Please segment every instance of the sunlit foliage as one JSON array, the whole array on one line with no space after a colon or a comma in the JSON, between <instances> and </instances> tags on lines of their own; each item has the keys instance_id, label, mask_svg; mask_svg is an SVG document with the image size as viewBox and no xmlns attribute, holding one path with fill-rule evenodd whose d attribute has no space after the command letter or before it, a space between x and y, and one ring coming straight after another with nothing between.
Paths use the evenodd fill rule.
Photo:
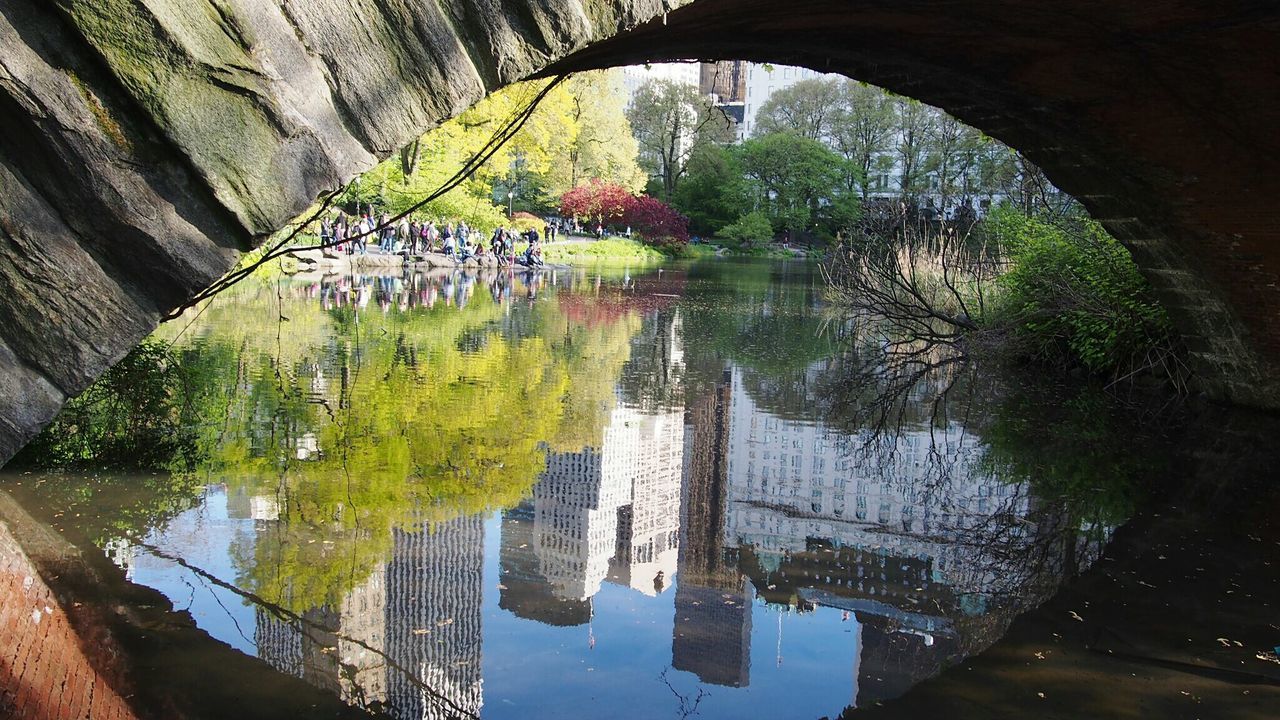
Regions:
<instances>
[{"instance_id":1,"label":"sunlit foliage","mask_svg":"<svg viewBox=\"0 0 1280 720\"><path fill-rule=\"evenodd\" d=\"M460 220L486 231L503 223L506 212L514 207L541 211L553 206L562 193L580 183L597 178L634 191L642 188L644 177L636 161L637 147L622 109L622 96L613 90L614 76L601 71L577 75L546 94L526 123L481 169L454 189L422 208L421 216ZM396 214L418 204L457 172L470 157L482 149L500 129L529 104L549 81L534 81L512 85L494 93L464 113L429 132L396 157L382 163L359 178L341 200L346 205L374 206Z\"/></svg>"}]
</instances>

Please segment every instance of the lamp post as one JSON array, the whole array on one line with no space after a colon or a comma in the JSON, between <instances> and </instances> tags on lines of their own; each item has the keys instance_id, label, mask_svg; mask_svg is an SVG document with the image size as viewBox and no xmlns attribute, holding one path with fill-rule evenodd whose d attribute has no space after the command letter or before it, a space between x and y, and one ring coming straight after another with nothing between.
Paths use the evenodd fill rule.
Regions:
<instances>
[{"instance_id":1,"label":"lamp post","mask_svg":"<svg viewBox=\"0 0 1280 720\"><path fill-rule=\"evenodd\" d=\"M507 194L509 202L509 219L512 218L514 213L513 210L514 194L515 196L514 190L509 190Z\"/></svg>"}]
</instances>

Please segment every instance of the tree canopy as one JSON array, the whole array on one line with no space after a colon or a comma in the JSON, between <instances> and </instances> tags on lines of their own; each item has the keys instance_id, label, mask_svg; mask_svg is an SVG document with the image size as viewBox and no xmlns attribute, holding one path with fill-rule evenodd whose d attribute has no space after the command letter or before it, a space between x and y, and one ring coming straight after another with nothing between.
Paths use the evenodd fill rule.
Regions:
<instances>
[{"instance_id":1,"label":"tree canopy","mask_svg":"<svg viewBox=\"0 0 1280 720\"><path fill-rule=\"evenodd\" d=\"M604 70L578 74L546 95L523 127L481 168L461 185L423 208L424 215L464 219L469 225L487 230L502 223L505 212L503 200L508 192L514 194L513 205L540 211L553 207L564 192L587 180L598 179L636 191L643 187L645 176L637 161L637 147L619 95L614 89L617 78ZM528 105L549 80L514 84L492 94L457 117L428 132L395 157L364 174L342 198L343 202L377 206L398 213L416 204L445 182L515 114Z\"/></svg>"},{"instance_id":2,"label":"tree canopy","mask_svg":"<svg viewBox=\"0 0 1280 720\"><path fill-rule=\"evenodd\" d=\"M714 106L710 100L699 95L696 87L667 80L649 80L636 90L627 113L640 150L641 165L652 175L659 179L661 197L668 199L673 196L685 172L687 163L697 147L708 142L731 142L734 136L732 125L723 112Z\"/></svg>"}]
</instances>

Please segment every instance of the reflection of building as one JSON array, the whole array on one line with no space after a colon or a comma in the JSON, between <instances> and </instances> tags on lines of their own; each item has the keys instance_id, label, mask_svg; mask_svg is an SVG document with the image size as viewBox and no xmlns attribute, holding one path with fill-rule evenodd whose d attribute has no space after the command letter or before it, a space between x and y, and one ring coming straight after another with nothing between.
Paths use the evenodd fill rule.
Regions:
<instances>
[{"instance_id":1,"label":"reflection of building","mask_svg":"<svg viewBox=\"0 0 1280 720\"><path fill-rule=\"evenodd\" d=\"M569 626L585 624L591 619L592 608L590 600L558 597L543 572L536 548L537 540L534 531L535 512L532 504L527 502L503 513L501 534L499 607L519 617L555 626Z\"/></svg>"},{"instance_id":2,"label":"reflection of building","mask_svg":"<svg viewBox=\"0 0 1280 720\"><path fill-rule=\"evenodd\" d=\"M749 684L752 613L752 593L747 579L741 578L738 587L726 592L721 588L701 585L681 579L675 595L675 617L672 646L672 666L676 669L694 673L704 682L724 686L745 687Z\"/></svg>"},{"instance_id":3,"label":"reflection of building","mask_svg":"<svg viewBox=\"0 0 1280 720\"><path fill-rule=\"evenodd\" d=\"M385 566L378 566L370 577L346 595L341 605L339 624L342 631L337 643L337 655L343 666L341 693L343 698L364 705L386 699L387 666L385 653L386 645L386 612L387 594Z\"/></svg>"},{"instance_id":4,"label":"reflection of building","mask_svg":"<svg viewBox=\"0 0 1280 720\"><path fill-rule=\"evenodd\" d=\"M679 514L684 425L681 413L668 412L660 414L643 415L627 421L628 430L633 426L638 430L631 472L631 502L619 510L616 548L610 567L610 580L648 594L660 594L671 582L677 568L680 522Z\"/></svg>"},{"instance_id":5,"label":"reflection of building","mask_svg":"<svg viewBox=\"0 0 1280 720\"><path fill-rule=\"evenodd\" d=\"M618 510L630 499L630 486L624 452L618 439L621 429L612 425L604 432L605 446L613 448L606 466L604 453L588 447L576 453L547 452L547 468L534 488L534 536L542 573L559 597L584 601L595 595L608 570L608 562L616 547ZM625 410L614 410L615 418Z\"/></svg>"},{"instance_id":6,"label":"reflection of building","mask_svg":"<svg viewBox=\"0 0 1280 720\"><path fill-rule=\"evenodd\" d=\"M125 572L125 579L133 580L133 569L137 554L137 549L128 538L121 537L109 539L103 549L110 561Z\"/></svg>"},{"instance_id":7,"label":"reflection of building","mask_svg":"<svg viewBox=\"0 0 1280 720\"><path fill-rule=\"evenodd\" d=\"M619 407L612 412L600 451L589 447L574 453L548 452L546 470L534 489L534 534L541 573L560 598L585 600L596 594L606 575L613 581L647 593L659 593L669 585L675 573L679 523L678 507L683 445L683 425L677 412L645 414L633 408Z\"/></svg>"},{"instance_id":8,"label":"reflection of building","mask_svg":"<svg viewBox=\"0 0 1280 720\"><path fill-rule=\"evenodd\" d=\"M676 592L671 664L677 669L695 673L703 682L743 688L749 684L752 595L749 585L737 568L732 555L726 555L722 535L727 499L727 458L730 387L727 381L690 405L687 415L684 482L681 505L682 533L679 569L681 579Z\"/></svg>"},{"instance_id":9,"label":"reflection of building","mask_svg":"<svg viewBox=\"0 0 1280 720\"><path fill-rule=\"evenodd\" d=\"M378 704L401 720L435 718L478 717L483 703L481 656L481 612L484 532L482 516L461 518L418 532L394 531L392 559L347 593L336 607L314 608L303 613L298 621L285 620L260 607L256 613L255 641L258 656L282 672L299 677L361 708Z\"/></svg>"},{"instance_id":10,"label":"reflection of building","mask_svg":"<svg viewBox=\"0 0 1280 720\"><path fill-rule=\"evenodd\" d=\"M483 516L462 517L418 532L394 531L394 554L386 572L387 603L386 610L387 658L392 667L387 684L387 702L395 718L431 718L478 717L483 703L481 617L484 532Z\"/></svg>"},{"instance_id":11,"label":"reflection of building","mask_svg":"<svg viewBox=\"0 0 1280 720\"><path fill-rule=\"evenodd\" d=\"M251 495L248 489L242 486L227 489L227 516L231 519L249 519L263 521L275 521L279 519L280 511L279 499L275 495L261 494Z\"/></svg>"},{"instance_id":12,"label":"reflection of building","mask_svg":"<svg viewBox=\"0 0 1280 720\"><path fill-rule=\"evenodd\" d=\"M727 372L725 382L718 385L713 391L691 403L686 414L684 483L682 488L681 513L682 538L680 556L680 571L682 582L696 581L705 585L729 588L736 586L741 576L733 562L726 558L723 529L726 521L731 388Z\"/></svg>"},{"instance_id":13,"label":"reflection of building","mask_svg":"<svg viewBox=\"0 0 1280 720\"><path fill-rule=\"evenodd\" d=\"M1026 487L1001 483L976 465L978 442L956 426L911 426L899 432L892 446L870 444L871 437L843 434L820 424L783 418L762 411L745 388L743 371L733 370L729 397L725 517L722 554L737 553L738 567L749 576L757 596L769 603L806 611L820 605L845 611L857 627L858 648L854 668L854 705L892 697L994 637L995 622L981 618L989 609L987 601L1013 573L1009 563L1030 543ZM1000 542L989 542L987 532L999 535Z\"/></svg>"},{"instance_id":14,"label":"reflection of building","mask_svg":"<svg viewBox=\"0 0 1280 720\"><path fill-rule=\"evenodd\" d=\"M385 701L387 672L385 657L385 619L384 610L386 599L385 575L382 567L344 596L337 608L314 608L303 613L301 623L286 621L261 607L257 608L254 640L259 657L280 671L303 679L315 686L335 693L345 701L360 706Z\"/></svg>"},{"instance_id":15,"label":"reflection of building","mask_svg":"<svg viewBox=\"0 0 1280 720\"><path fill-rule=\"evenodd\" d=\"M781 556L805 547L806 539L820 538L835 546L869 548L886 557L918 558L929 566L924 580L975 592L991 586L1000 570L985 550L964 541L971 530L1007 513L1024 518L1029 510L1025 487L1002 483L974 467L977 441L958 426L904 430L892 452L867 452L860 437L841 434L817 424L784 419L760 412L743 388L740 370L733 376L732 421L729 444L729 508L724 534L729 544L752 545L759 554Z\"/></svg>"}]
</instances>

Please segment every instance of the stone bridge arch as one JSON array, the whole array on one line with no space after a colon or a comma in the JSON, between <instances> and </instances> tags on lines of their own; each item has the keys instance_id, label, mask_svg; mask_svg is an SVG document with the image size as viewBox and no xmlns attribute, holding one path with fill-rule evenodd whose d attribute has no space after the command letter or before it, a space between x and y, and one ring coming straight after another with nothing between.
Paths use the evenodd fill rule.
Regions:
<instances>
[{"instance_id":1,"label":"stone bridge arch","mask_svg":"<svg viewBox=\"0 0 1280 720\"><path fill-rule=\"evenodd\" d=\"M0 0L0 317L0 459L9 457L73 395L154 328L160 316L218 278L257 239L282 226L319 197L502 85L540 74L667 59L752 59L840 72L937 105L1027 154L1064 189L1081 199L1132 251L1181 324L1206 389L1219 399L1280 408L1280 241L1275 204L1280 188L1280 7L1239 0L1064 0L1052 4L994 0L355 0Z\"/></svg>"}]
</instances>

